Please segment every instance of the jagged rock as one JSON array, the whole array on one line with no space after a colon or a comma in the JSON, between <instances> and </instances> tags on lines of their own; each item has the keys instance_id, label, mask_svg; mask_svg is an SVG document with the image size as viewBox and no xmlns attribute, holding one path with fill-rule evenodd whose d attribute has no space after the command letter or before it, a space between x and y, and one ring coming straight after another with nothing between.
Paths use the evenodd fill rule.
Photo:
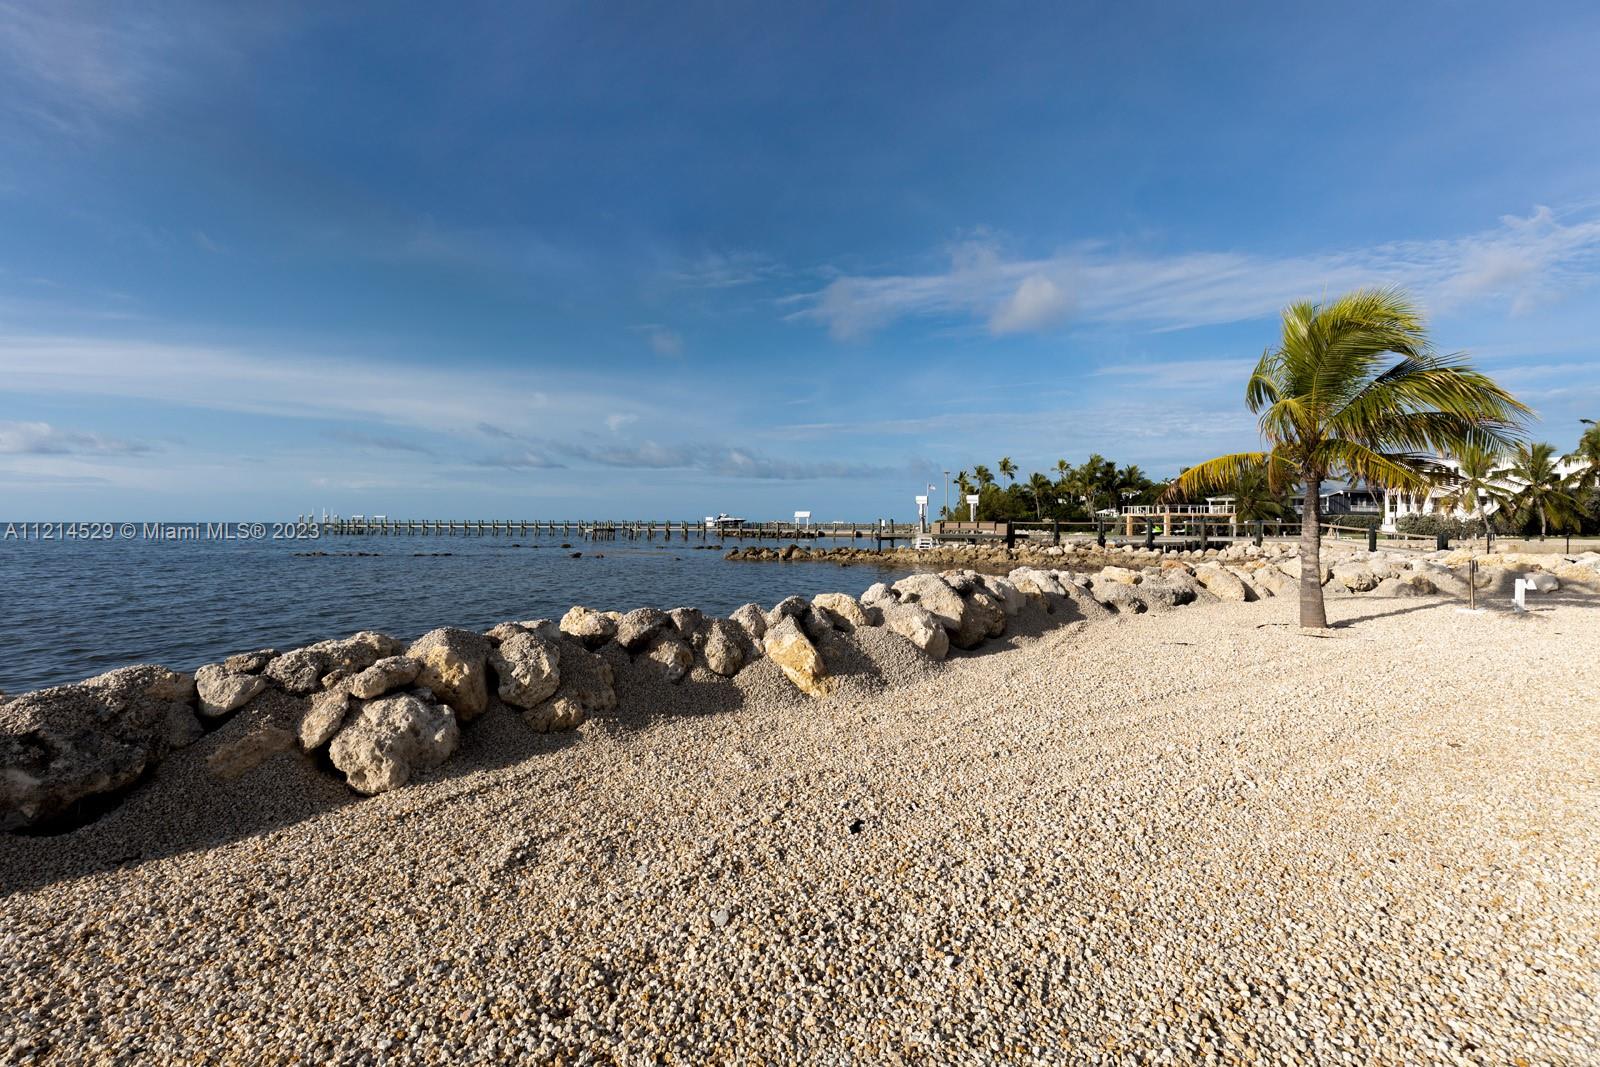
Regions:
<instances>
[{"instance_id":1,"label":"jagged rock","mask_svg":"<svg viewBox=\"0 0 1600 1067\"><path fill-rule=\"evenodd\" d=\"M1117 581L1104 581L1094 580L1090 588L1090 595L1099 603L1116 611L1129 614L1137 614L1144 613L1148 606L1138 590L1132 585Z\"/></svg>"},{"instance_id":2,"label":"jagged rock","mask_svg":"<svg viewBox=\"0 0 1600 1067\"><path fill-rule=\"evenodd\" d=\"M977 584L963 597L965 609L959 629L951 635L952 643L963 649L975 648L988 638L1000 636L1006 628L1006 617L1002 603Z\"/></svg>"},{"instance_id":3,"label":"jagged rock","mask_svg":"<svg viewBox=\"0 0 1600 1067\"><path fill-rule=\"evenodd\" d=\"M559 660L561 679L556 695L577 701L587 713L614 708L617 704L612 667L604 657L588 651L582 642L571 638L561 641Z\"/></svg>"},{"instance_id":4,"label":"jagged rock","mask_svg":"<svg viewBox=\"0 0 1600 1067\"><path fill-rule=\"evenodd\" d=\"M412 684L421 672L422 664L409 656L391 656L379 660L349 679L344 688L351 696L362 699L374 699L392 691Z\"/></svg>"},{"instance_id":5,"label":"jagged rock","mask_svg":"<svg viewBox=\"0 0 1600 1067\"><path fill-rule=\"evenodd\" d=\"M887 627L936 660L945 658L950 647L948 632L929 612L918 604L904 604L889 602L882 606L884 622Z\"/></svg>"},{"instance_id":6,"label":"jagged rock","mask_svg":"<svg viewBox=\"0 0 1600 1067\"><path fill-rule=\"evenodd\" d=\"M195 714L196 685L190 676L148 664L116 670L79 683L22 694L0 705L0 827L9 829L37 824L68 813L79 801L131 785L170 751L195 741L203 733Z\"/></svg>"},{"instance_id":7,"label":"jagged rock","mask_svg":"<svg viewBox=\"0 0 1600 1067\"><path fill-rule=\"evenodd\" d=\"M750 641L758 647L764 637L767 626L765 614L758 605L752 603L741 606L730 615L730 621L739 626L745 633Z\"/></svg>"},{"instance_id":8,"label":"jagged rock","mask_svg":"<svg viewBox=\"0 0 1600 1067\"><path fill-rule=\"evenodd\" d=\"M852 632L859 627L868 627L873 624L866 613L854 598L844 593L833 592L816 594L812 600L812 607L831 616L830 621L836 629Z\"/></svg>"},{"instance_id":9,"label":"jagged rock","mask_svg":"<svg viewBox=\"0 0 1600 1067\"><path fill-rule=\"evenodd\" d=\"M320 686L321 678L329 671L329 660L326 652L310 647L288 651L273 659L264 669L264 675L289 693L304 695L313 692Z\"/></svg>"},{"instance_id":10,"label":"jagged rock","mask_svg":"<svg viewBox=\"0 0 1600 1067\"><path fill-rule=\"evenodd\" d=\"M398 694L365 703L351 722L338 732L328 751L335 767L345 774L347 782L354 790L368 795L390 790L405 784L413 774L438 767L457 749L459 729L453 711L412 694Z\"/></svg>"},{"instance_id":11,"label":"jagged rock","mask_svg":"<svg viewBox=\"0 0 1600 1067\"><path fill-rule=\"evenodd\" d=\"M1245 601L1250 602L1258 601L1271 594L1258 586L1251 574L1246 568L1234 565L1227 565L1222 568L1238 579L1245 588Z\"/></svg>"},{"instance_id":12,"label":"jagged rock","mask_svg":"<svg viewBox=\"0 0 1600 1067\"><path fill-rule=\"evenodd\" d=\"M784 616L767 632L764 642L765 654L778 666L789 680L804 692L815 697L828 696L836 686L836 680L828 676L820 654L803 632L793 616Z\"/></svg>"},{"instance_id":13,"label":"jagged rock","mask_svg":"<svg viewBox=\"0 0 1600 1067\"><path fill-rule=\"evenodd\" d=\"M671 610L668 615L679 637L686 641L691 641L701 630L705 623L705 616L699 609L690 607L680 607Z\"/></svg>"},{"instance_id":14,"label":"jagged rock","mask_svg":"<svg viewBox=\"0 0 1600 1067\"><path fill-rule=\"evenodd\" d=\"M1293 597L1298 595L1298 582L1276 566L1268 564L1253 573L1257 585L1276 597Z\"/></svg>"},{"instance_id":15,"label":"jagged rock","mask_svg":"<svg viewBox=\"0 0 1600 1067\"><path fill-rule=\"evenodd\" d=\"M273 649L264 649L256 651L231 655L224 660L223 666L228 672L242 674L256 674L266 667L279 653Z\"/></svg>"},{"instance_id":16,"label":"jagged rock","mask_svg":"<svg viewBox=\"0 0 1600 1067\"><path fill-rule=\"evenodd\" d=\"M880 581L870 586L861 596L860 603L863 607L881 607L897 601L889 585Z\"/></svg>"},{"instance_id":17,"label":"jagged rock","mask_svg":"<svg viewBox=\"0 0 1600 1067\"><path fill-rule=\"evenodd\" d=\"M293 749L294 738L288 731L279 727L264 726L220 746L206 757L207 768L216 776L223 779L237 778L276 754Z\"/></svg>"},{"instance_id":18,"label":"jagged rock","mask_svg":"<svg viewBox=\"0 0 1600 1067\"><path fill-rule=\"evenodd\" d=\"M556 696L522 712L523 720L537 732L551 732L572 729L583 723L587 717L586 709L578 700L567 696Z\"/></svg>"},{"instance_id":19,"label":"jagged rock","mask_svg":"<svg viewBox=\"0 0 1600 1067\"><path fill-rule=\"evenodd\" d=\"M1353 592L1364 592L1374 589L1381 580L1366 563L1352 561L1335 564L1332 569L1334 581Z\"/></svg>"},{"instance_id":20,"label":"jagged rock","mask_svg":"<svg viewBox=\"0 0 1600 1067\"><path fill-rule=\"evenodd\" d=\"M653 638L644 657L659 668L669 681L677 683L694 667L694 654L690 646L676 632L663 630Z\"/></svg>"},{"instance_id":21,"label":"jagged rock","mask_svg":"<svg viewBox=\"0 0 1600 1067\"><path fill-rule=\"evenodd\" d=\"M574 606L561 618L560 627L562 633L583 643L587 649L599 648L617 634L617 622L604 614L583 606Z\"/></svg>"},{"instance_id":22,"label":"jagged rock","mask_svg":"<svg viewBox=\"0 0 1600 1067\"><path fill-rule=\"evenodd\" d=\"M962 630L967 607L961 596L941 576L928 574L915 574L895 582L892 587L901 602L919 604L932 615L943 626L955 635Z\"/></svg>"},{"instance_id":23,"label":"jagged rock","mask_svg":"<svg viewBox=\"0 0 1600 1067\"><path fill-rule=\"evenodd\" d=\"M701 653L708 668L716 674L730 678L744 665L744 644L739 640L737 624L727 620L715 619L709 623Z\"/></svg>"},{"instance_id":24,"label":"jagged rock","mask_svg":"<svg viewBox=\"0 0 1600 1067\"><path fill-rule=\"evenodd\" d=\"M416 640L405 654L421 665L414 683L430 690L437 699L450 706L462 721L472 721L488 707L488 693L486 663L492 647L486 637L468 630L447 627L433 630Z\"/></svg>"},{"instance_id":25,"label":"jagged rock","mask_svg":"<svg viewBox=\"0 0 1600 1067\"><path fill-rule=\"evenodd\" d=\"M1524 576L1532 585L1533 592L1546 593L1558 591L1561 586L1556 576L1550 573L1534 572Z\"/></svg>"},{"instance_id":26,"label":"jagged rock","mask_svg":"<svg viewBox=\"0 0 1600 1067\"><path fill-rule=\"evenodd\" d=\"M991 575L979 575L979 581L987 592L1001 603L1004 613L1008 618L1018 616L1025 608L1027 598L1017 586L1008 578Z\"/></svg>"},{"instance_id":27,"label":"jagged rock","mask_svg":"<svg viewBox=\"0 0 1600 1067\"><path fill-rule=\"evenodd\" d=\"M328 671L338 670L350 675L358 673L381 659L397 655L402 651L403 643L396 639L374 631L361 631L347 638L319 642L307 647L324 654Z\"/></svg>"},{"instance_id":28,"label":"jagged rock","mask_svg":"<svg viewBox=\"0 0 1600 1067\"><path fill-rule=\"evenodd\" d=\"M1238 578L1224 569L1221 565L1213 563L1204 563L1194 568L1194 577L1207 591L1222 600L1242 602L1247 599L1246 587Z\"/></svg>"},{"instance_id":29,"label":"jagged rock","mask_svg":"<svg viewBox=\"0 0 1600 1067\"><path fill-rule=\"evenodd\" d=\"M267 680L259 675L231 672L222 665L208 664L198 669L195 674L200 715L209 719L221 717L238 709L255 697L268 685Z\"/></svg>"},{"instance_id":30,"label":"jagged rock","mask_svg":"<svg viewBox=\"0 0 1600 1067\"><path fill-rule=\"evenodd\" d=\"M505 703L529 710L550 698L560 686L560 645L526 630L522 630L503 640L498 648L490 650L489 661L498 679L498 695Z\"/></svg>"},{"instance_id":31,"label":"jagged rock","mask_svg":"<svg viewBox=\"0 0 1600 1067\"><path fill-rule=\"evenodd\" d=\"M1102 582L1114 582L1132 586L1139 583L1142 577L1139 572L1119 566L1105 566L1094 576L1096 585Z\"/></svg>"},{"instance_id":32,"label":"jagged rock","mask_svg":"<svg viewBox=\"0 0 1600 1067\"><path fill-rule=\"evenodd\" d=\"M803 620L810 610L810 604L804 598L797 596L791 596L782 600L769 611L765 617L766 630L770 631L774 628L785 618L794 618L798 620Z\"/></svg>"},{"instance_id":33,"label":"jagged rock","mask_svg":"<svg viewBox=\"0 0 1600 1067\"><path fill-rule=\"evenodd\" d=\"M343 725L350 707L350 697L346 692L338 690L320 692L312 698L310 706L301 719L297 732L298 741L304 750L310 752L315 751L328 743Z\"/></svg>"},{"instance_id":34,"label":"jagged rock","mask_svg":"<svg viewBox=\"0 0 1600 1067\"><path fill-rule=\"evenodd\" d=\"M670 624L671 620L667 613L653 607L645 607L630 611L623 615L617 627L616 639L620 645L631 653L644 649L661 628Z\"/></svg>"},{"instance_id":35,"label":"jagged rock","mask_svg":"<svg viewBox=\"0 0 1600 1067\"><path fill-rule=\"evenodd\" d=\"M521 623L513 621L504 621L484 632L484 636L492 645L497 647L505 640L519 633L526 632L526 627Z\"/></svg>"}]
</instances>

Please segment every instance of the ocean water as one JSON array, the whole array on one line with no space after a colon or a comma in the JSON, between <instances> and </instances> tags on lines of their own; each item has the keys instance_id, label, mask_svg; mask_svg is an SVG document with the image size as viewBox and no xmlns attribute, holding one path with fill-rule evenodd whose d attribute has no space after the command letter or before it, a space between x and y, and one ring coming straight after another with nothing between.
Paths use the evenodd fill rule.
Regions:
<instances>
[{"instance_id":1,"label":"ocean water","mask_svg":"<svg viewBox=\"0 0 1600 1067\"><path fill-rule=\"evenodd\" d=\"M186 671L233 653L265 647L286 649L367 629L410 638L442 625L484 630L499 621L559 617L574 603L605 610L691 606L722 616L752 600L767 608L786 596L839 590L857 595L873 582L907 573L896 569L817 563L745 563L725 561L720 550L697 548L701 541L585 541L557 536L455 536L326 537L314 542L288 540L0 539L0 691L10 694L70 682L128 664L151 662Z\"/></svg>"}]
</instances>

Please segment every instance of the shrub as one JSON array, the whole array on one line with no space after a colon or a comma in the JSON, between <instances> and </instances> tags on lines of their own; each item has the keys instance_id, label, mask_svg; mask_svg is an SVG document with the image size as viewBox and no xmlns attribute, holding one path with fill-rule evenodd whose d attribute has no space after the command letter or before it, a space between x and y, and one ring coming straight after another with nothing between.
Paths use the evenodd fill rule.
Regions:
<instances>
[{"instance_id":1,"label":"shrub","mask_svg":"<svg viewBox=\"0 0 1600 1067\"><path fill-rule=\"evenodd\" d=\"M1452 516L1438 513L1405 515L1395 522L1397 530L1402 533L1429 536L1436 536L1442 533L1449 538L1465 538L1473 535L1478 525Z\"/></svg>"},{"instance_id":2,"label":"shrub","mask_svg":"<svg viewBox=\"0 0 1600 1067\"><path fill-rule=\"evenodd\" d=\"M1362 513L1338 513L1327 515L1324 521L1331 525L1348 528L1366 530L1380 527L1382 523L1382 516L1378 514Z\"/></svg>"}]
</instances>

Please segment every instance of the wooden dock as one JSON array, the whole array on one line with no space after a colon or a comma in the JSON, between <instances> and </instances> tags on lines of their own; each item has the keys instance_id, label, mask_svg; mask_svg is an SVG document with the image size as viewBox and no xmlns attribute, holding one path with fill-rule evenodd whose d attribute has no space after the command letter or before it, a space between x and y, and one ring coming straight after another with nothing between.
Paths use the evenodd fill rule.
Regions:
<instances>
[{"instance_id":1,"label":"wooden dock","mask_svg":"<svg viewBox=\"0 0 1600 1067\"><path fill-rule=\"evenodd\" d=\"M299 525L316 536L367 537L400 536L460 536L550 538L557 537L589 541L650 540L716 542L747 539L774 540L844 539L892 542L910 540L919 534L916 523L871 522L863 523L839 522L800 524L789 522L747 523L737 527L709 527L703 522L660 520L408 519L355 516L347 518L301 519Z\"/></svg>"}]
</instances>

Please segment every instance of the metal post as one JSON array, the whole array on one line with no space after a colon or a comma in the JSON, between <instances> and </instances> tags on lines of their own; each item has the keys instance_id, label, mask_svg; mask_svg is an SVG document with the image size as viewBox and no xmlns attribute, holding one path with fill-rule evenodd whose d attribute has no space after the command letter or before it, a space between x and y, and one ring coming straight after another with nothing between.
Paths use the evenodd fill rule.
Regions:
<instances>
[{"instance_id":1,"label":"metal post","mask_svg":"<svg viewBox=\"0 0 1600 1067\"><path fill-rule=\"evenodd\" d=\"M1254 523L1254 528L1253 542L1255 546L1261 547L1264 540L1264 520L1257 519Z\"/></svg>"},{"instance_id":2,"label":"metal post","mask_svg":"<svg viewBox=\"0 0 1600 1067\"><path fill-rule=\"evenodd\" d=\"M1369 527L1367 532L1368 552L1375 552L1377 549L1377 528L1375 527Z\"/></svg>"},{"instance_id":3,"label":"metal post","mask_svg":"<svg viewBox=\"0 0 1600 1067\"><path fill-rule=\"evenodd\" d=\"M1103 520L1097 517L1096 522L1097 545L1101 548L1104 548L1106 544L1106 538Z\"/></svg>"}]
</instances>

